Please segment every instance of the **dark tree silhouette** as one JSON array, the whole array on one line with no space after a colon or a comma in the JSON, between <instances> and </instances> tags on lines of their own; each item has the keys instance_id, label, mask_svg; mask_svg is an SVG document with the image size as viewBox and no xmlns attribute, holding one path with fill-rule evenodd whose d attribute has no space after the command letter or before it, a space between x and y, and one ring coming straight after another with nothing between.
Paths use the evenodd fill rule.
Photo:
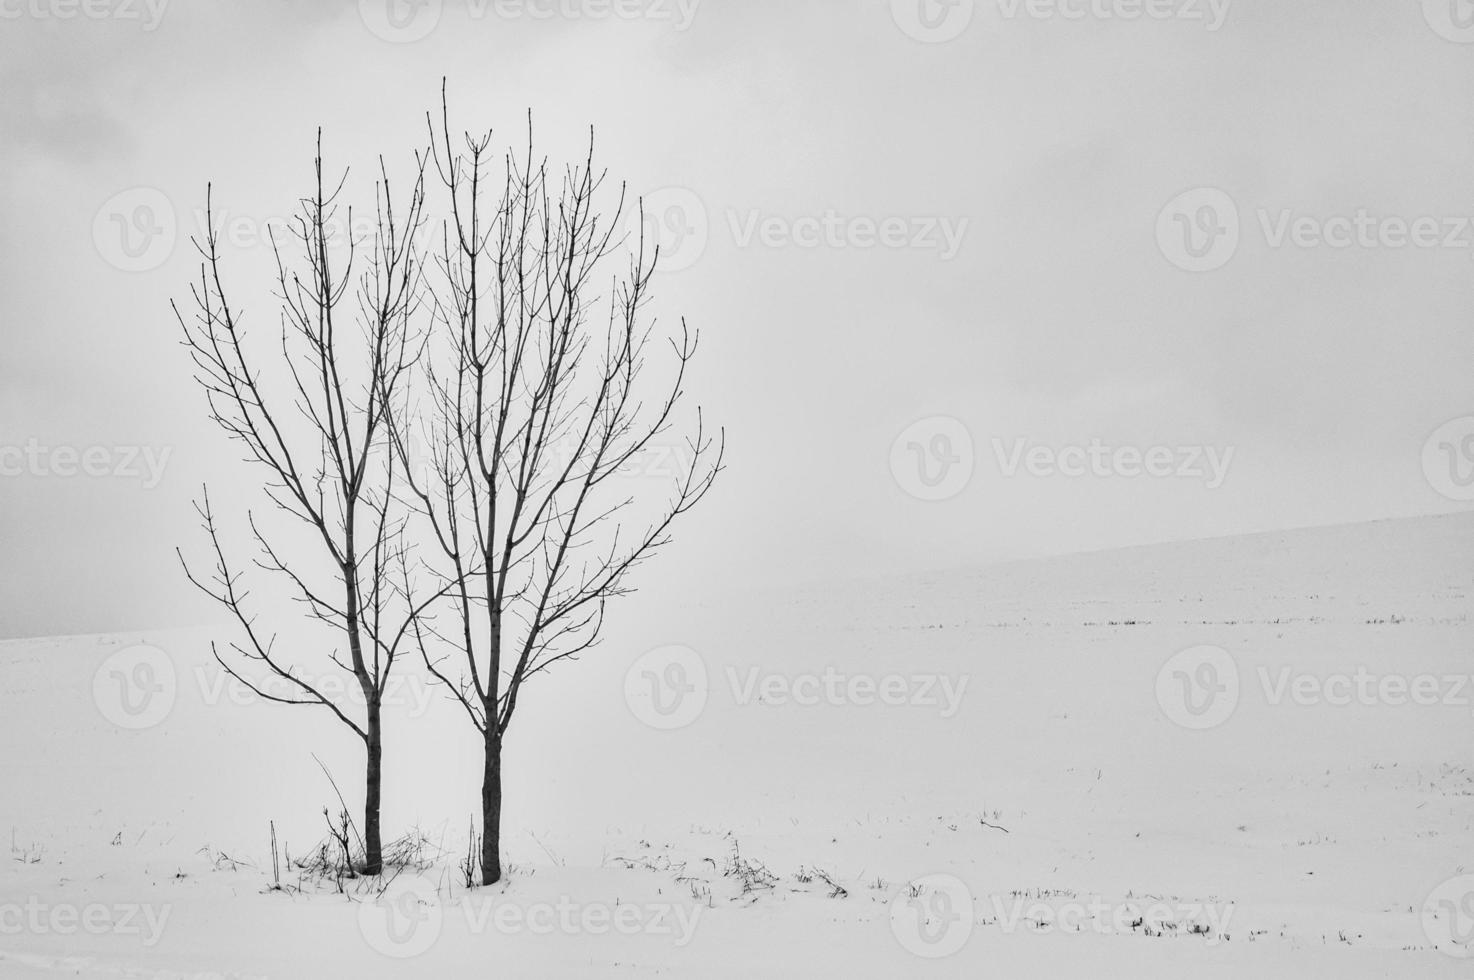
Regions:
<instances>
[{"instance_id":1,"label":"dark tree silhouette","mask_svg":"<svg viewBox=\"0 0 1474 980\"><path fill-rule=\"evenodd\" d=\"M271 531L248 510L246 522L254 541L253 572L282 580L310 617L329 626L338 640L330 663L350 675L362 698L325 695L323 678L305 671L301 639L278 645L278 629L261 625L244 572L230 561L207 490L196 506L213 550L213 573L198 577L179 554L190 581L230 612L244 638L214 653L224 670L269 702L325 707L362 740L366 756L361 871L376 875L382 868L380 816L382 792L382 704L388 680L420 610L409 605L405 512L395 491L404 475L389 440L389 410L424 342L412 325L421 311L423 277L419 241L424 221L424 156L420 158L408 201L396 201L382 160L376 186L373 231L361 241L339 242L334 229L353 226L351 208L340 227L338 200L348 175L330 192L325 188L319 133L314 192L300 203L284 243L270 237L276 263L275 300L280 319L279 342L256 351L247 340L242 309L227 296L211 192L207 191L207 232L195 244L203 260L189 318L174 307L214 422L244 448L244 457L261 474L264 497L290 519ZM253 678L239 669L248 663L266 679ZM310 549L307 558L290 549L298 542Z\"/></svg>"},{"instance_id":2,"label":"dark tree silhouette","mask_svg":"<svg viewBox=\"0 0 1474 980\"><path fill-rule=\"evenodd\" d=\"M606 174L595 171L593 134L584 160L551 175L546 160L534 159L530 115L526 151L494 159L490 134L452 139L443 94L439 119L429 120L434 168L449 195L449 214L432 288L437 295L432 336L411 397L396 401L392 431L402 462L408 463L413 438L429 447L424 473L407 473L408 498L429 528L434 583L454 612L447 629L417 618L414 635L430 671L449 688L479 735L484 758L482 785L481 881L494 884L502 875L499 847L504 739L529 679L597 643L608 600L631 590L626 574L668 542L672 523L702 500L722 466L724 436L706 436L698 408L679 470L667 484L625 478L653 449L671 449L674 414L698 340L683 322L677 336L660 335L644 313L659 248L646 249L643 218L636 241L621 233L627 197L603 192ZM647 378L652 343L668 354L665 377Z\"/></svg>"}]
</instances>

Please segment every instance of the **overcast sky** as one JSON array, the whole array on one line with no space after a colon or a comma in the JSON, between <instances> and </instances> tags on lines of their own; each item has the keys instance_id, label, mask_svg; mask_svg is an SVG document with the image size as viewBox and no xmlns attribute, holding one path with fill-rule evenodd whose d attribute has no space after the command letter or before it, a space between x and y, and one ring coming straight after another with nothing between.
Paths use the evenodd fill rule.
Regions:
<instances>
[{"instance_id":1,"label":"overcast sky","mask_svg":"<svg viewBox=\"0 0 1474 980\"><path fill-rule=\"evenodd\" d=\"M653 204L673 269L658 278L654 311L701 328L704 349L688 390L729 433L729 471L642 584L689 592L746 583L825 580L1151 542L1440 512L1467 506L1423 450L1435 428L1474 413L1474 184L1474 38L1441 0L1217 0L795 2L782 0L597 0L292 3L0 0L0 268L0 637L183 626L206 618L175 566L173 547L199 548L189 503L201 482L248 487L252 476L206 422L167 301L186 294L206 180L243 229L240 270L264 259L249 230L286 213L308 188L314 133L322 126L329 167L354 165L360 201L377 154L402 161L418 144L444 74L459 124L516 138L528 108L555 159L597 126L603 163ZM268 320L267 282L240 284Z\"/></svg>"}]
</instances>

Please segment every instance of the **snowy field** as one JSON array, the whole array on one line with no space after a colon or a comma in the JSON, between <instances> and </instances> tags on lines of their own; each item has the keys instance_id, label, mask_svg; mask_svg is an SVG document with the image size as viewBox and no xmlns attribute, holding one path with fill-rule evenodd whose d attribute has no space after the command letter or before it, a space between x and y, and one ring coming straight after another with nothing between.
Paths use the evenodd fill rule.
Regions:
<instances>
[{"instance_id":1,"label":"snowy field","mask_svg":"<svg viewBox=\"0 0 1474 980\"><path fill-rule=\"evenodd\" d=\"M475 805L479 760L463 720L414 667L402 677L386 738L386 838L417 831L428 867L406 870L391 885L313 880L284 861L274 891L269 826L295 862L324 839L323 807L339 808L318 758L358 810L356 745L322 712L254 703L215 669L206 630L0 643L0 814L11 852L0 878L0 977L783 976L1467 978L1473 921L1474 845L1474 516L1454 516L1169 545L903 578L861 580L793 593L755 592L675 605L641 594L615 614L608 643L582 663L538 680L509 737L505 850L513 871L502 885L467 891L457 867Z\"/></svg>"}]
</instances>

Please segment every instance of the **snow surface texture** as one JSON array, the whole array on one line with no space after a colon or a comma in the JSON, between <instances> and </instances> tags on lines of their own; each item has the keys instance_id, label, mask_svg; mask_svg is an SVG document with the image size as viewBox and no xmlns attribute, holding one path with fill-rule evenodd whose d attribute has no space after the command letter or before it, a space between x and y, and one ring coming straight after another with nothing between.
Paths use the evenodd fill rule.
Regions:
<instances>
[{"instance_id":1,"label":"snow surface texture","mask_svg":"<svg viewBox=\"0 0 1474 980\"><path fill-rule=\"evenodd\" d=\"M787 976L840 977L1469 977L1474 959L1474 631L1474 517L1456 516L1178 544L915 577L855 581L805 593L724 595L676 608L643 594L615 614L609 644L535 683L509 736L503 884L467 891L457 867L477 800L478 747L459 712L408 663L386 731L386 838L417 831L430 866L406 869L391 885L318 880L282 860L282 890L273 891L269 822L294 863L312 854L325 836L322 808L340 808L319 758L357 809L360 764L354 740L322 711L257 703L223 678L208 653L209 631L0 643L1 813L11 852L0 878L0 977Z\"/></svg>"}]
</instances>

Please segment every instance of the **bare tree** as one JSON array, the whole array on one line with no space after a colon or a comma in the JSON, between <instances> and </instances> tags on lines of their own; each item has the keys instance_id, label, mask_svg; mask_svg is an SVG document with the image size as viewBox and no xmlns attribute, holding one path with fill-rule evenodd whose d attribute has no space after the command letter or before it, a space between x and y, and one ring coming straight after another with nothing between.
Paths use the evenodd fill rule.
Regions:
<instances>
[{"instance_id":1,"label":"bare tree","mask_svg":"<svg viewBox=\"0 0 1474 980\"><path fill-rule=\"evenodd\" d=\"M659 335L643 313L659 253L640 234L633 244L621 232L626 192L604 193L605 172L595 172L593 133L584 160L551 177L546 160L534 160L530 118L525 154L507 153L498 167L488 134L452 140L443 93L439 123L429 119L435 169L449 194L449 212L440 255L434 334L413 401L400 402L392 432L403 460L416 433L429 448L428 473L407 479L411 502L424 517L437 557L433 578L454 613L448 629L417 619L414 633L428 668L451 691L480 736L483 751L481 881L490 885L502 877L499 848L504 740L528 679L593 647L600 637L607 600L631 591L626 574L668 542L672 523L702 500L722 466L724 437L706 435L698 408L680 472L654 495L636 492L622 474L652 448L666 446L696 340L683 321L678 336ZM645 378L651 342L669 353L665 378Z\"/></svg>"},{"instance_id":2,"label":"bare tree","mask_svg":"<svg viewBox=\"0 0 1474 980\"><path fill-rule=\"evenodd\" d=\"M419 610L409 606L405 512L395 491L403 475L389 440L389 408L424 340L411 325L421 308L423 272L418 241L424 221L425 162L421 156L407 202L396 202L383 160L376 185L373 231L355 242L351 207L341 225L338 201L348 174L329 192L325 186L319 132L313 195L302 200L282 243L271 235L280 323L279 350L253 351L243 324L243 310L227 296L211 192L207 191L207 232L195 244L203 259L189 319L174 307L214 422L244 448L244 457L262 473L264 495L288 520L271 532L248 510L246 524L254 541L253 574L265 573L282 583L310 619L326 625L336 639L329 660L355 681L362 699L324 694L324 680L303 670L305 639L278 643L278 629L262 626L244 571L231 562L207 490L196 506L213 549L214 567L209 576L197 576L179 554L191 582L230 612L243 637L215 656L225 671L269 702L324 707L363 741L366 758L362 872L381 873L382 707L387 683ZM241 672L248 663L264 681Z\"/></svg>"}]
</instances>

